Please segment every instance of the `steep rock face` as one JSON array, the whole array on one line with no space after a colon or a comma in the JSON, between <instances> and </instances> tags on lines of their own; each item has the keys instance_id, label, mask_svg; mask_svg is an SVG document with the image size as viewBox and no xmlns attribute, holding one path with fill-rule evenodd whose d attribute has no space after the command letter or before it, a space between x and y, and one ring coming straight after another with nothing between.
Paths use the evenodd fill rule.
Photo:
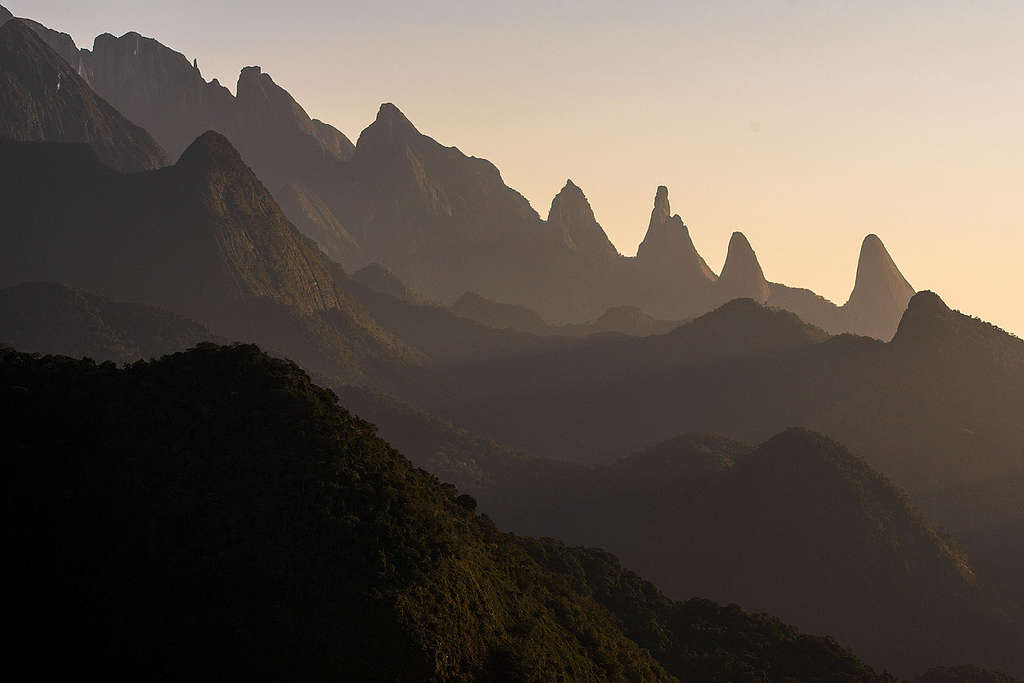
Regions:
<instances>
[{"instance_id":1,"label":"steep rock face","mask_svg":"<svg viewBox=\"0 0 1024 683\"><path fill-rule=\"evenodd\" d=\"M677 279L689 283L702 283L715 281L716 277L696 250L690 237L688 229L678 215L671 215L667 186L659 186L657 190L648 230L637 251L637 260L643 267L662 279L669 280Z\"/></svg>"},{"instance_id":2,"label":"steep rock face","mask_svg":"<svg viewBox=\"0 0 1024 683\"><path fill-rule=\"evenodd\" d=\"M70 35L53 30L33 20L24 18L19 20L26 24L34 31L78 73L87 82L91 83L91 71L83 56L83 52L79 49Z\"/></svg>"},{"instance_id":3,"label":"steep rock face","mask_svg":"<svg viewBox=\"0 0 1024 683\"><path fill-rule=\"evenodd\" d=\"M217 81L207 83L197 68L183 55L166 47L154 39L130 32L118 37L106 33L95 38L92 52L85 55L92 74L91 83L95 90L133 121L146 128L164 145L172 159L176 159L205 130L217 130L226 134L233 106L233 95Z\"/></svg>"},{"instance_id":4,"label":"steep rock face","mask_svg":"<svg viewBox=\"0 0 1024 683\"><path fill-rule=\"evenodd\" d=\"M339 141L332 142L329 148L321 138L326 132L323 127L316 126L300 105L266 73L258 65L242 68L238 79L232 117L225 132L236 144L247 162L274 192L287 183L323 169L332 161L337 161Z\"/></svg>"},{"instance_id":5,"label":"steep rock face","mask_svg":"<svg viewBox=\"0 0 1024 683\"><path fill-rule=\"evenodd\" d=\"M315 241L323 251L334 261L342 265L350 272L361 267L367 263L367 258L356 240L345 228L328 205L308 186L300 182L288 184L274 193L282 210L301 232Z\"/></svg>"},{"instance_id":6,"label":"steep rock face","mask_svg":"<svg viewBox=\"0 0 1024 683\"><path fill-rule=\"evenodd\" d=\"M108 103L96 95L66 60L55 52L29 27L19 20L10 20L0 27L0 137L13 140L30 141L75 142L88 144L102 162L117 170L129 172L157 168L165 164L165 153L146 131L131 123Z\"/></svg>"},{"instance_id":7,"label":"steep rock face","mask_svg":"<svg viewBox=\"0 0 1024 683\"><path fill-rule=\"evenodd\" d=\"M914 293L913 289L900 272L880 239L872 233L864 239L861 249L854 288L848 301L843 308L847 318L848 329L886 340L890 339L893 332Z\"/></svg>"},{"instance_id":8,"label":"steep rock face","mask_svg":"<svg viewBox=\"0 0 1024 683\"><path fill-rule=\"evenodd\" d=\"M742 233L734 232L730 240L727 256L718 284L718 289L725 300L737 298L749 298L764 304L770 296L770 288L755 254L748 241Z\"/></svg>"},{"instance_id":9,"label":"steep rock face","mask_svg":"<svg viewBox=\"0 0 1024 683\"><path fill-rule=\"evenodd\" d=\"M14 17L9 10L2 6L0 6L0 26L1 26L11 19Z\"/></svg>"}]
</instances>

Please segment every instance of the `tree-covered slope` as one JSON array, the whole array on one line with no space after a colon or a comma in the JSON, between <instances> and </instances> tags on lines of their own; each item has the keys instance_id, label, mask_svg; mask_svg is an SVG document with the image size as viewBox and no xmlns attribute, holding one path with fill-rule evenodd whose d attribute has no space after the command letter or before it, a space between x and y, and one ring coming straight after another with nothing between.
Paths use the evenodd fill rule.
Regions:
<instances>
[{"instance_id":1,"label":"tree-covered slope","mask_svg":"<svg viewBox=\"0 0 1024 683\"><path fill-rule=\"evenodd\" d=\"M991 588L985 575L977 573L960 547L934 530L899 489L840 445L813 432L793 428L754 448L714 435L684 435L610 465L583 473L545 507L542 501L532 510L520 505L524 518L512 527L609 549L676 598L694 594L755 607L778 615L806 630L835 634L873 664L906 675L920 673L931 665L982 664L1020 673L1024 665L1016 647L1024 640L1024 614Z\"/></svg>"},{"instance_id":2,"label":"tree-covered slope","mask_svg":"<svg viewBox=\"0 0 1024 683\"><path fill-rule=\"evenodd\" d=\"M161 680L239 679L456 680L874 680L875 674L832 641L799 635L779 622L702 602L673 603L604 554L506 535L473 511L474 501L413 466L290 362L271 359L252 346L204 347L124 368L0 350L0 400L9 423L2 457L7 483L7 551L17 590L7 603L8 617L19 625L11 650L41 678L102 669L109 678L126 675Z\"/></svg>"}]
</instances>

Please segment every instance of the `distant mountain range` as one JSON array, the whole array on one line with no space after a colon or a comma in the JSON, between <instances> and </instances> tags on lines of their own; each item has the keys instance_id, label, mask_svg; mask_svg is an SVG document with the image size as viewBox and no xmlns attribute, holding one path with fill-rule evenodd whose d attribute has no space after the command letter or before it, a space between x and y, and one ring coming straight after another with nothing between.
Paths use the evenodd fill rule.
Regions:
<instances>
[{"instance_id":1,"label":"distant mountain range","mask_svg":"<svg viewBox=\"0 0 1024 683\"><path fill-rule=\"evenodd\" d=\"M282 206L296 226L351 272L373 261L387 266L414 290L438 302L451 303L468 291L495 301L523 306L556 323L581 322L597 319L610 308L635 307L655 318L677 321L701 314L739 295L789 310L830 332L854 332L888 340L913 292L875 235L865 239L855 287L848 303L839 307L809 291L767 282L744 236L734 235L721 279L710 270L695 249L686 224L670 210L667 187L658 188L648 230L635 258L620 255L600 227L581 189L570 180L554 199L544 221L522 196L505 185L493 164L440 144L421 133L393 104L385 104L354 146L341 132L308 116L300 105L257 66L242 69L234 96L216 81L205 82L196 63L155 41L132 32L118 38L105 34L96 38L92 50L78 49L68 36L33 23L40 35L103 97L133 121L149 130L174 158L208 128L225 134Z\"/></svg>"}]
</instances>

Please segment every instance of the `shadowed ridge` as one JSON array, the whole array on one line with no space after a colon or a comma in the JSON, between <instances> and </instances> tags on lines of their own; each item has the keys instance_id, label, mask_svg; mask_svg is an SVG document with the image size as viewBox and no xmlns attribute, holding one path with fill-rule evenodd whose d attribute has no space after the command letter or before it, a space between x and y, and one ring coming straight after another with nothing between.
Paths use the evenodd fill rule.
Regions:
<instances>
[{"instance_id":1,"label":"shadowed ridge","mask_svg":"<svg viewBox=\"0 0 1024 683\"><path fill-rule=\"evenodd\" d=\"M210 129L201 135L183 152L176 165L183 168L194 169L212 169L220 167L233 167L246 166L240 154L225 136Z\"/></svg>"},{"instance_id":2,"label":"shadowed ridge","mask_svg":"<svg viewBox=\"0 0 1024 683\"><path fill-rule=\"evenodd\" d=\"M861 247L854 289L843 309L847 316L846 325L848 329L884 340L891 338L914 291L901 273L882 242L876 234L869 234L864 239Z\"/></svg>"},{"instance_id":3,"label":"shadowed ridge","mask_svg":"<svg viewBox=\"0 0 1024 683\"><path fill-rule=\"evenodd\" d=\"M1 5L0 6L0 26L1 26L11 19L14 17L11 12Z\"/></svg>"},{"instance_id":4,"label":"shadowed ridge","mask_svg":"<svg viewBox=\"0 0 1024 683\"><path fill-rule=\"evenodd\" d=\"M766 280L755 253L746 237L740 232L734 232L729 243L727 257L718 281L719 289L725 299L745 297L764 303L770 295L770 285Z\"/></svg>"},{"instance_id":5,"label":"shadowed ridge","mask_svg":"<svg viewBox=\"0 0 1024 683\"><path fill-rule=\"evenodd\" d=\"M386 294L401 300L413 303L421 303L421 297L405 285L403 281L388 268L380 263L371 263L353 274L351 278L375 291Z\"/></svg>"},{"instance_id":6,"label":"shadowed ridge","mask_svg":"<svg viewBox=\"0 0 1024 683\"><path fill-rule=\"evenodd\" d=\"M648 229L637 251L637 260L661 279L681 279L686 283L705 283L714 282L717 278L696 250L686 226L678 214L671 215L667 186L658 186Z\"/></svg>"}]
</instances>

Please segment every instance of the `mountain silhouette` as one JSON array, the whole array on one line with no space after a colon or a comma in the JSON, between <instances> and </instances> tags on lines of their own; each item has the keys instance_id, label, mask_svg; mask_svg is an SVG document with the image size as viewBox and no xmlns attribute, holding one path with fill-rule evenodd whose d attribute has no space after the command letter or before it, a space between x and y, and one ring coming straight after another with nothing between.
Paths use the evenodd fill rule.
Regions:
<instances>
[{"instance_id":1,"label":"mountain silhouette","mask_svg":"<svg viewBox=\"0 0 1024 683\"><path fill-rule=\"evenodd\" d=\"M913 497L930 519L962 540L976 563L1018 597L1020 583L1010 578L1024 568L1024 550L1003 538L1024 526L1017 490L1024 477L1024 426L1018 410L1024 402L1024 342L991 325L949 309L934 292L920 292L912 298L895 337L889 343L846 335L832 337L785 322L781 315L748 300L742 307L733 302L719 311L728 315L704 316L668 334L640 339L597 340L574 350L553 349L451 369L411 400L463 427L538 456L594 463L610 460L690 430L711 432L757 443L793 424L835 437Z\"/></svg>"},{"instance_id":2,"label":"mountain silhouette","mask_svg":"<svg viewBox=\"0 0 1024 683\"><path fill-rule=\"evenodd\" d=\"M61 678L72 670L101 668L114 679L144 671L165 680L230 678L515 680L546 677L556 670L572 680L755 680L766 675L804 681L886 681L830 639L802 635L776 619L700 600L672 602L605 552L505 534L474 511L475 501L412 465L291 363L269 358L253 346L203 347L122 369L58 357L37 358L0 349L0 391L14 411L2 465L18 486L10 491L6 521L14 578L21 590L6 605L20 626L11 643L15 659L26 658L44 678ZM65 656L45 657L57 642Z\"/></svg>"},{"instance_id":3,"label":"mountain silhouette","mask_svg":"<svg viewBox=\"0 0 1024 683\"><path fill-rule=\"evenodd\" d=\"M211 131L194 142L174 166L142 174L120 175L103 167L87 147L44 143L3 143L0 153L0 177L4 178L10 222L4 224L3 285L40 280L61 282L116 300L150 304L195 319L226 338L256 339L276 350L298 356L310 368L329 376L356 377L372 366L421 362L421 356L384 331L343 290L344 273L288 222L272 198L224 137Z\"/></svg>"},{"instance_id":4,"label":"mountain silhouette","mask_svg":"<svg viewBox=\"0 0 1024 683\"><path fill-rule=\"evenodd\" d=\"M392 104L384 105L355 148L341 132L307 115L293 98L257 66L242 69L235 98L215 81L207 83L193 62L153 40L131 33L118 38L105 34L97 38L92 51L79 50L77 58L93 87L133 120L145 126L175 155L206 129L218 130L229 138L286 211L290 221L351 272L378 261L431 300L449 304L468 290L495 301L523 306L556 323L579 323L595 319L611 308L634 307L657 319L677 320L695 317L738 295L790 310L831 333L850 332L890 339L905 304L907 286L889 285L885 269L868 269L850 304L840 307L807 290L769 283L768 293L754 271L752 251L734 243L748 266L737 265L722 284L696 251L683 220L670 212L667 188L659 188L647 233L634 259L619 255L597 222L581 189L569 180L553 201L547 221L543 221L521 195L504 185L494 165L443 146L423 134ZM71 49L61 35L40 27L62 52Z\"/></svg>"},{"instance_id":5,"label":"mountain silhouette","mask_svg":"<svg viewBox=\"0 0 1024 683\"><path fill-rule=\"evenodd\" d=\"M872 664L908 677L933 665L971 662L1020 672L1024 665L1013 644L1022 638L1020 615L986 588L962 550L934 530L908 502L905 494L833 440L805 430L787 430L753 449L721 437L694 435L679 437L565 483L550 509L524 509L533 521L512 527L533 534L550 534L572 543L604 546L676 597L691 592L776 613L810 631L830 633L849 643Z\"/></svg>"},{"instance_id":6,"label":"mountain silhouette","mask_svg":"<svg viewBox=\"0 0 1024 683\"><path fill-rule=\"evenodd\" d=\"M729 243L727 255L718 284L722 297L726 300L738 298L749 298L763 304L770 298L771 288L764 275L756 256L747 239L741 232L734 232Z\"/></svg>"},{"instance_id":7,"label":"mountain silhouette","mask_svg":"<svg viewBox=\"0 0 1024 683\"><path fill-rule=\"evenodd\" d=\"M667 280L681 280L700 284L713 281L717 278L697 252L690 237L688 229L678 215L672 215L668 195L668 188L660 185L657 190L648 230L637 251L637 260L653 273L655 278Z\"/></svg>"},{"instance_id":8,"label":"mountain silhouette","mask_svg":"<svg viewBox=\"0 0 1024 683\"><path fill-rule=\"evenodd\" d=\"M43 42L32 29L19 20L9 20L0 25L0 139L27 141L73 142L88 144L102 162L117 170L128 172L158 168L166 163L163 151L147 132L131 123L105 101L96 95L70 65Z\"/></svg>"}]
</instances>

